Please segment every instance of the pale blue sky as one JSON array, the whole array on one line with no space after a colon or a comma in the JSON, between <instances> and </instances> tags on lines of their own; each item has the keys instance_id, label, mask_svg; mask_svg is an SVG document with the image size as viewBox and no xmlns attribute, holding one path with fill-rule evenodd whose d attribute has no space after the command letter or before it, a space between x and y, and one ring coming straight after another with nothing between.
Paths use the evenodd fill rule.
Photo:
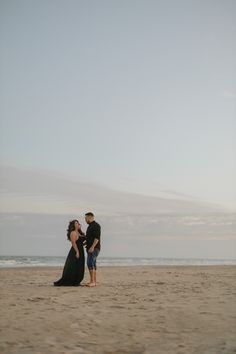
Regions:
<instances>
[{"instance_id":1,"label":"pale blue sky","mask_svg":"<svg viewBox=\"0 0 236 354\"><path fill-rule=\"evenodd\" d=\"M216 204L228 210L236 210L235 182L236 178L235 151L236 147L236 1L226 0L130 1L98 1L24 0L18 1L6 0L1 2L0 20L1 80L0 104L1 120L1 160L4 166L48 172L58 176L72 176L76 180L102 185L114 190L159 197L183 198ZM17 203L7 207L7 211L20 212L23 203L17 199ZM36 202L31 205L29 201L23 211L41 211ZM62 212L59 205L55 203L55 210ZM28 194L26 185L23 193ZM4 194L4 201L10 198Z\"/></svg>"},{"instance_id":2,"label":"pale blue sky","mask_svg":"<svg viewBox=\"0 0 236 354\"><path fill-rule=\"evenodd\" d=\"M90 178L115 188L136 191L146 194L158 194L159 189L173 190L231 207L235 204L234 186L235 172L236 61L236 5L235 1L69 1L1 1L1 71L2 160L8 164L48 168Z\"/></svg>"}]
</instances>

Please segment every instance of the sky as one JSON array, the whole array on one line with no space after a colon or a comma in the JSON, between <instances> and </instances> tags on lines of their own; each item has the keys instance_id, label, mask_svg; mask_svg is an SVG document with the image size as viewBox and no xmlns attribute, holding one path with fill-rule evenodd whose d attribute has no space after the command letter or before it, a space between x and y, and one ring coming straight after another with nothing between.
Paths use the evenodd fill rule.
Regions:
<instances>
[{"instance_id":1,"label":"sky","mask_svg":"<svg viewBox=\"0 0 236 354\"><path fill-rule=\"evenodd\" d=\"M215 0L119 1L11 0L0 2L0 24L1 78L0 89L1 167L1 241L1 254L66 254L68 245L62 242L65 226L70 218L78 215L82 218L85 211L94 210L104 229L104 255L152 255L204 257L236 257L235 225L236 197L236 43L236 4L234 0L219 1ZM57 242L57 247L47 248L44 242ZM13 247L9 240L8 231L15 241ZM134 240L138 242L136 250L132 247ZM36 236L37 222L41 231ZM39 243L34 249L36 237ZM46 217L45 224L39 221ZM117 227L119 231L119 243L117 237Z\"/></svg>"}]
</instances>

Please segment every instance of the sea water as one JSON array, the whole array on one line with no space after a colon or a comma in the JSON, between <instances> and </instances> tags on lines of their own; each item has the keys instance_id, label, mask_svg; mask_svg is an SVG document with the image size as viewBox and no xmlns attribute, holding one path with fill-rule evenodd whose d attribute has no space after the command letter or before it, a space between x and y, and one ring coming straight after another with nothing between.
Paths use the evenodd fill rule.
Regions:
<instances>
[{"instance_id":1,"label":"sea water","mask_svg":"<svg viewBox=\"0 0 236 354\"><path fill-rule=\"evenodd\" d=\"M154 258L138 257L109 257L99 256L96 263L100 266L133 266L156 265L173 265L177 266L186 265L236 265L236 259L217 259L195 258L164 258L158 257ZM63 266L66 260L66 256L8 256L2 255L0 258L0 268L38 266Z\"/></svg>"}]
</instances>

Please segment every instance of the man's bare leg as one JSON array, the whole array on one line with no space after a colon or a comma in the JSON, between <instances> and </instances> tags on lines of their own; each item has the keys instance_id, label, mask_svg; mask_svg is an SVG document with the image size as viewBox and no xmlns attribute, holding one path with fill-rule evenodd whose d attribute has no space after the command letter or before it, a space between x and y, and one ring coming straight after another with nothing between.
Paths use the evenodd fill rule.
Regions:
<instances>
[{"instance_id":1,"label":"man's bare leg","mask_svg":"<svg viewBox=\"0 0 236 354\"><path fill-rule=\"evenodd\" d=\"M96 270L94 270L94 281L95 285L97 285L96 274Z\"/></svg>"},{"instance_id":2,"label":"man's bare leg","mask_svg":"<svg viewBox=\"0 0 236 354\"><path fill-rule=\"evenodd\" d=\"M91 287L93 286L96 286L96 277L95 273L96 271L92 269L90 271L89 269L90 277L90 283L87 285Z\"/></svg>"}]
</instances>

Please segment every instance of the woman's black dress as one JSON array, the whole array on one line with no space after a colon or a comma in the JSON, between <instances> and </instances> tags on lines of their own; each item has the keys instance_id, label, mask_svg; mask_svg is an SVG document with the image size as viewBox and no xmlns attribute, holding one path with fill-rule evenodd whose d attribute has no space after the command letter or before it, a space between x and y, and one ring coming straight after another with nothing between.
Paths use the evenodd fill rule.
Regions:
<instances>
[{"instance_id":1,"label":"woman's black dress","mask_svg":"<svg viewBox=\"0 0 236 354\"><path fill-rule=\"evenodd\" d=\"M59 280L54 282L55 287L56 286L79 286L84 277L85 265L85 261L84 250L83 246L84 238L83 236L80 236L76 242L80 254L79 258L76 258L76 252L72 245L71 249L68 254L63 270L62 276Z\"/></svg>"}]
</instances>

